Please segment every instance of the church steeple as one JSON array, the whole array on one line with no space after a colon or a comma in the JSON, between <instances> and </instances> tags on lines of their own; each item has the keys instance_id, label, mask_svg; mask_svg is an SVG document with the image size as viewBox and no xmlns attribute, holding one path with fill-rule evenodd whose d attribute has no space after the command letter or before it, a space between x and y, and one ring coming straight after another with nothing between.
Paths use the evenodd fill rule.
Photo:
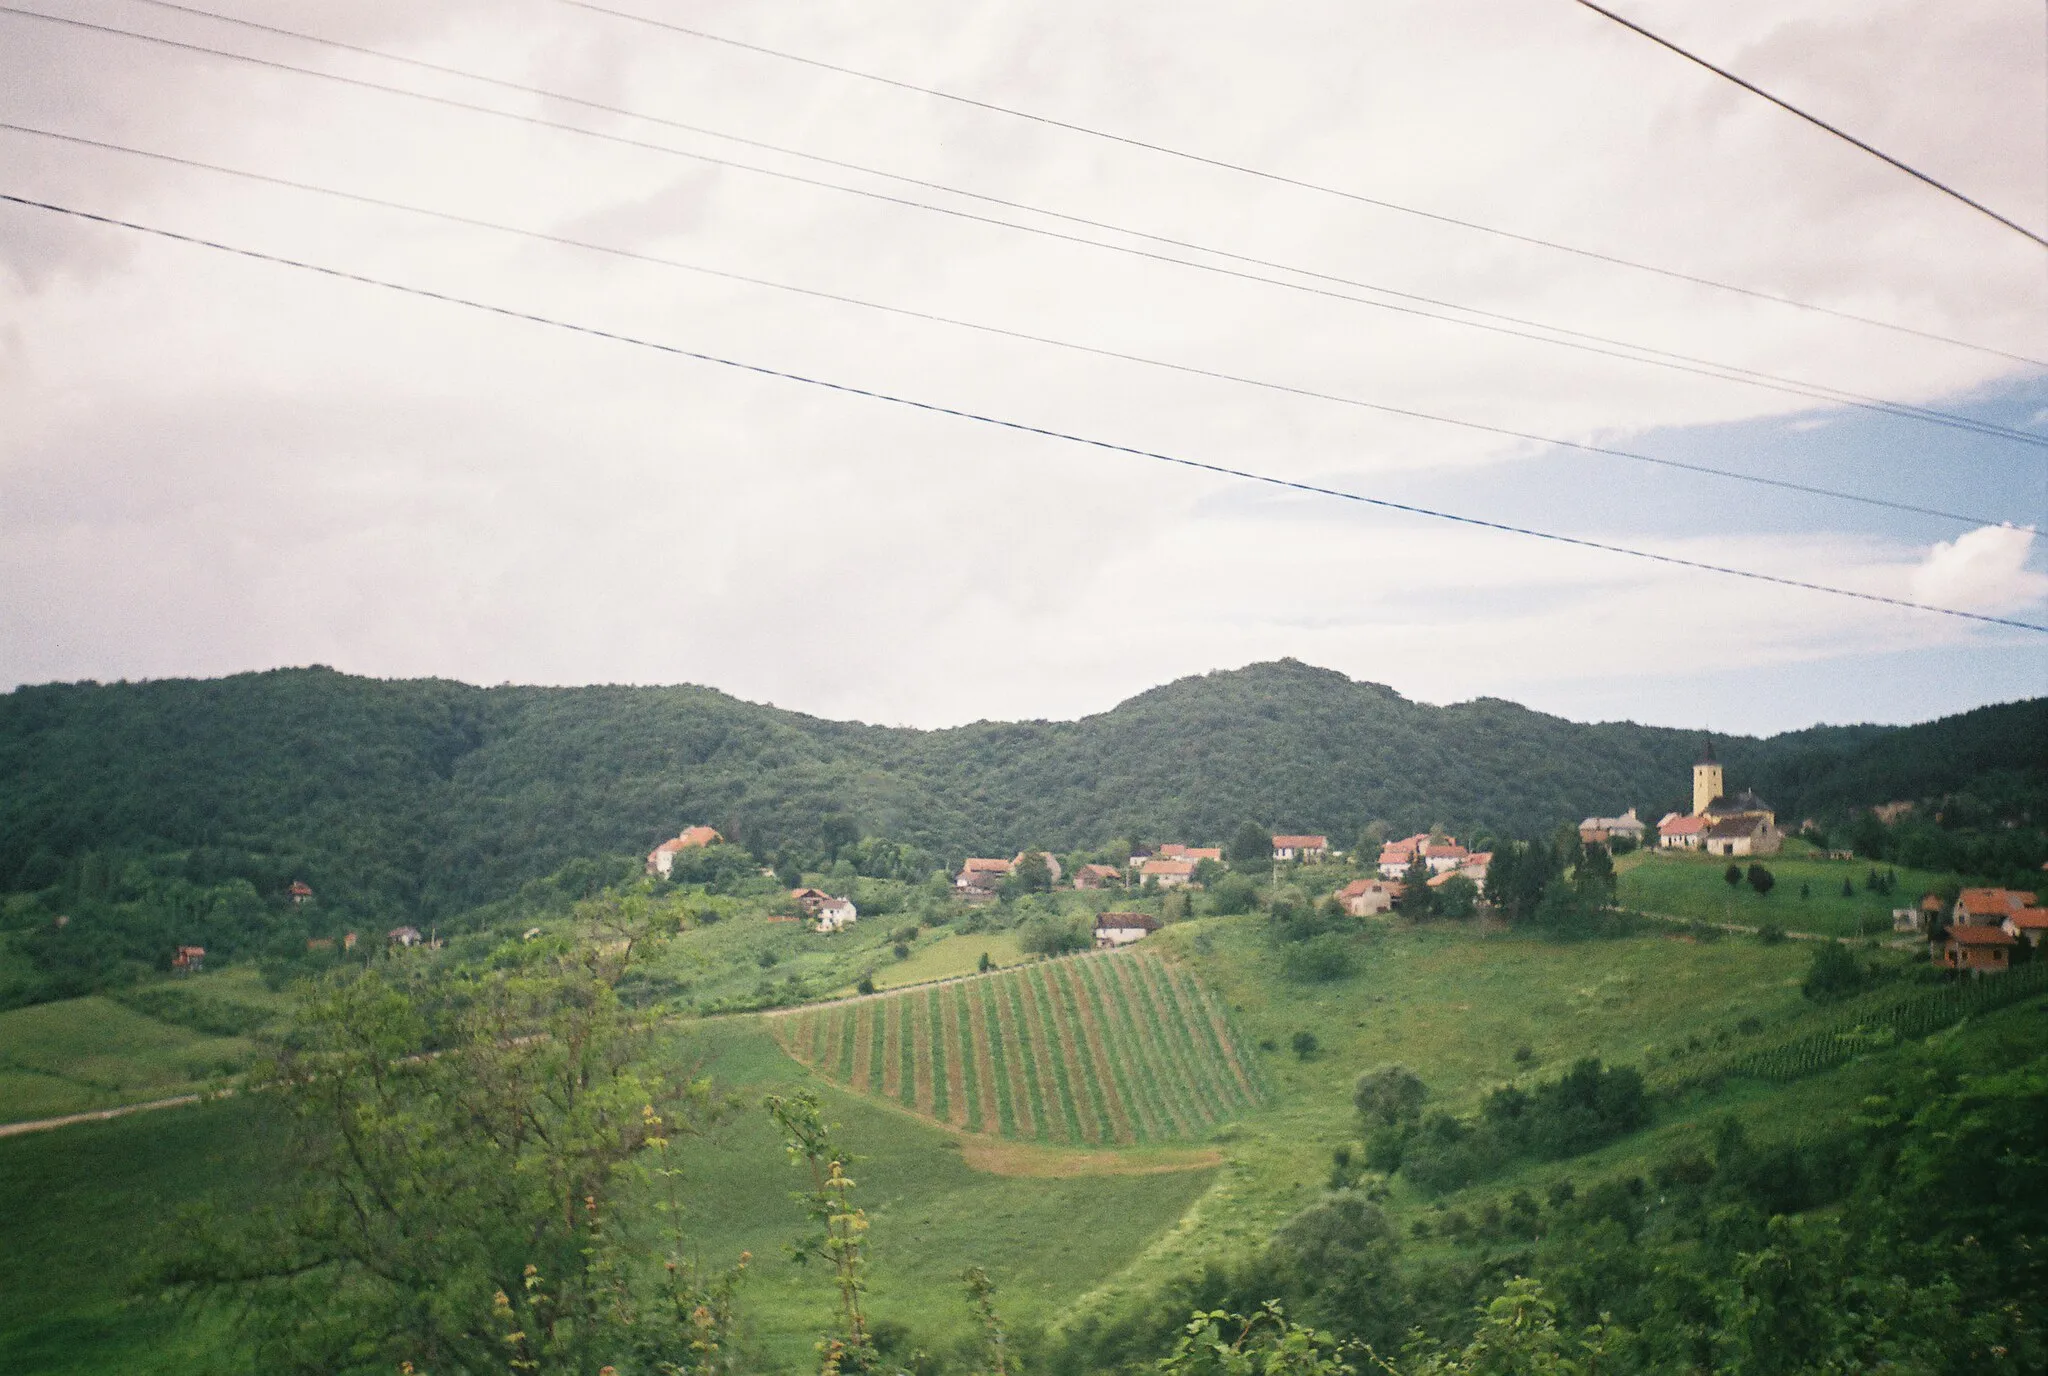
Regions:
<instances>
[{"instance_id":1,"label":"church steeple","mask_svg":"<svg viewBox=\"0 0 2048 1376\"><path fill-rule=\"evenodd\" d=\"M1724 774L1722 765L1715 759L1711 737L1707 737L1700 759L1693 765L1693 802L1692 815L1701 815L1717 799L1724 795Z\"/></svg>"}]
</instances>

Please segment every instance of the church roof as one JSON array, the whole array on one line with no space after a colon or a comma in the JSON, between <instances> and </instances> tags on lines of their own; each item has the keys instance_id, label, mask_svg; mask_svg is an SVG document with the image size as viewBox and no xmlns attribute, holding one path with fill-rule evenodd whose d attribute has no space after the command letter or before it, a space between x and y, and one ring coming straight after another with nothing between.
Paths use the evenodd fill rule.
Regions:
<instances>
[{"instance_id":1,"label":"church roof","mask_svg":"<svg viewBox=\"0 0 2048 1376\"><path fill-rule=\"evenodd\" d=\"M1776 812L1773 807L1746 788L1740 793L1732 797L1724 795L1716 798L1700 811L1704 814L1730 815L1754 812Z\"/></svg>"},{"instance_id":2,"label":"church roof","mask_svg":"<svg viewBox=\"0 0 2048 1376\"><path fill-rule=\"evenodd\" d=\"M1704 743L1701 755L1695 763L1699 764L1709 764L1718 763L1714 754L1711 737L1707 737Z\"/></svg>"}]
</instances>

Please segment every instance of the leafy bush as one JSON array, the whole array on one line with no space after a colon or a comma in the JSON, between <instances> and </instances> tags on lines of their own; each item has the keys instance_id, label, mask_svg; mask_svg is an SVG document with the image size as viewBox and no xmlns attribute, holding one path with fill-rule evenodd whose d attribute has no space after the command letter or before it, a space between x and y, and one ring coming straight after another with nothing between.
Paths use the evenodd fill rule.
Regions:
<instances>
[{"instance_id":1,"label":"leafy bush","mask_svg":"<svg viewBox=\"0 0 2048 1376\"><path fill-rule=\"evenodd\" d=\"M1801 985L1802 995L1815 1002L1832 1002L1852 995L1864 987L1867 981L1866 974L1847 947L1835 941L1815 942L1808 971Z\"/></svg>"},{"instance_id":2,"label":"leafy bush","mask_svg":"<svg viewBox=\"0 0 2048 1376\"><path fill-rule=\"evenodd\" d=\"M1336 933L1324 933L1290 945L1283 956L1282 971L1285 978L1296 983L1325 983L1343 979L1353 972L1354 962L1350 944L1344 936Z\"/></svg>"}]
</instances>

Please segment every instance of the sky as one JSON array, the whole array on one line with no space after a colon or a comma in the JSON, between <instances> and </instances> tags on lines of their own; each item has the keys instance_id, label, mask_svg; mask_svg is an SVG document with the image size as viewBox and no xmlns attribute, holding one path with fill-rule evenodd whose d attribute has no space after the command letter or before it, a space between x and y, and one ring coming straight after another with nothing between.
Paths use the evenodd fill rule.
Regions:
<instances>
[{"instance_id":1,"label":"sky","mask_svg":"<svg viewBox=\"0 0 2048 1376\"><path fill-rule=\"evenodd\" d=\"M552 0L306 1L21 0L72 25L0 13L0 122L44 133L0 132L0 192L495 307L493 312L0 202L0 684L202 676L297 664L485 683L694 683L824 716L920 726L1090 714L1170 678L1290 655L1436 703L1500 696L1570 717L1766 733L1828 721L1910 722L2048 691L2048 637L1261 484L1132 450L1681 559L2026 622L2047 621L2048 361L2048 250L1567 0L1294 4L736 4L598 0L596 4L1045 117L1030 120ZM1902 0L1629 0L1628 15L2013 218L2048 234L2048 37L2039 6ZM1831 315L1458 226L1456 219L1827 308ZM1934 510L1934 516L1692 471L1701 466ZM1276 174L1290 184L1058 127L1052 119ZM108 27L252 56L297 73L105 32Z\"/></svg>"}]
</instances>

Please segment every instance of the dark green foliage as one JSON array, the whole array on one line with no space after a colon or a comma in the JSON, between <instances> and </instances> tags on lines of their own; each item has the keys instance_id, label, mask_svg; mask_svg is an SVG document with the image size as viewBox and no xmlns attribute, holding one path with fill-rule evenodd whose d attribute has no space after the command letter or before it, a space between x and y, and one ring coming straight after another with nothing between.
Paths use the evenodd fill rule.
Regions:
<instances>
[{"instance_id":1,"label":"dark green foliage","mask_svg":"<svg viewBox=\"0 0 2048 1376\"><path fill-rule=\"evenodd\" d=\"M1742 868L1738 865L1731 862L1726 868L1723 875L1725 881L1731 889L1739 888L1743 878ZM1845 879L1845 892L1847 883Z\"/></svg>"},{"instance_id":2,"label":"dark green foliage","mask_svg":"<svg viewBox=\"0 0 2048 1376\"><path fill-rule=\"evenodd\" d=\"M1297 1030L1290 1040L1291 1048L1299 1059L1305 1061L1311 1059L1320 1048L1320 1042L1314 1033L1306 1030Z\"/></svg>"},{"instance_id":3,"label":"dark green foliage","mask_svg":"<svg viewBox=\"0 0 2048 1376\"><path fill-rule=\"evenodd\" d=\"M1052 875L1044 853L1035 849L1024 853L1021 859L1009 875L1008 886L1017 894L1048 892L1052 887Z\"/></svg>"},{"instance_id":4,"label":"dark green foliage","mask_svg":"<svg viewBox=\"0 0 2048 1376\"><path fill-rule=\"evenodd\" d=\"M1255 881L1245 876L1232 874L1220 879L1208 891L1208 906L1211 913L1218 915L1233 915L1251 912L1256 906L1259 889Z\"/></svg>"},{"instance_id":5,"label":"dark green foliage","mask_svg":"<svg viewBox=\"0 0 2048 1376\"><path fill-rule=\"evenodd\" d=\"M1262 866L1271 862L1273 854L1272 836L1256 822L1244 821L1233 833L1226 849L1226 856L1231 864L1242 867Z\"/></svg>"},{"instance_id":6,"label":"dark green foliage","mask_svg":"<svg viewBox=\"0 0 2048 1376\"><path fill-rule=\"evenodd\" d=\"M1086 950L1093 946L1090 932L1075 921L1053 914L1039 914L1026 920L1019 932L1019 944L1026 952L1048 956L1058 956Z\"/></svg>"},{"instance_id":7,"label":"dark green foliage","mask_svg":"<svg viewBox=\"0 0 2048 1376\"><path fill-rule=\"evenodd\" d=\"M1286 661L1177 681L1078 723L987 723L927 733L822 721L694 688L479 688L443 681L374 681L317 669L130 684L30 686L0 698L0 889L29 890L87 851L233 845L255 854L299 858L322 902L358 921L446 916L502 896L582 855L639 854L686 823L706 821L756 857L849 859L860 873L927 873L920 858L998 852L1032 841L1071 851L1116 835L1223 837L1251 814L1348 837L1375 814L1406 830L1449 816L1497 833L1529 835L1627 797L1656 809L1681 805L1696 735L1624 724L1578 725L1491 699L1436 709L1324 670ZM2048 702L1996 706L1911 729L1826 728L1763 741L1717 741L1731 770L1792 814L1911 797L1963 795L1949 823L1915 811L1879 841L1903 847L1923 829L2025 847L2040 827L2002 828L1973 820L2034 807L2048 774ZM886 859L854 836L894 837Z\"/></svg>"},{"instance_id":8,"label":"dark green foliage","mask_svg":"<svg viewBox=\"0 0 2048 1376\"><path fill-rule=\"evenodd\" d=\"M1427 1087L1419 1076L1405 1066L1395 1064L1376 1067L1361 1074L1353 1088L1354 1105L1368 1128L1399 1125L1416 1119L1428 1095Z\"/></svg>"},{"instance_id":9,"label":"dark green foliage","mask_svg":"<svg viewBox=\"0 0 2048 1376\"><path fill-rule=\"evenodd\" d=\"M1847 947L1834 940L1815 943L1808 971L1801 985L1802 994L1816 1002L1828 1002L1848 997L1863 988L1866 982L1865 972Z\"/></svg>"},{"instance_id":10,"label":"dark green foliage","mask_svg":"<svg viewBox=\"0 0 2048 1376\"><path fill-rule=\"evenodd\" d=\"M1775 886L1775 878L1769 870L1760 864L1751 863L1746 873L1747 883L1761 896L1767 896Z\"/></svg>"},{"instance_id":11,"label":"dark green foliage","mask_svg":"<svg viewBox=\"0 0 2048 1376\"><path fill-rule=\"evenodd\" d=\"M1400 881L1403 887L1396 906L1402 914L1416 920L1422 920L1434 915L1436 908L1436 892L1428 886L1433 873L1421 856L1411 860Z\"/></svg>"},{"instance_id":12,"label":"dark green foliage","mask_svg":"<svg viewBox=\"0 0 2048 1376\"><path fill-rule=\"evenodd\" d=\"M1462 874L1452 874L1435 891L1435 909L1438 916L1454 919L1470 918L1477 910L1479 888L1470 878Z\"/></svg>"},{"instance_id":13,"label":"dark green foliage","mask_svg":"<svg viewBox=\"0 0 2048 1376\"><path fill-rule=\"evenodd\" d=\"M1781 943L1787 939L1787 933L1785 928L1775 923L1766 922L1759 926L1757 933L1758 940L1764 945L1773 945Z\"/></svg>"},{"instance_id":14,"label":"dark green foliage","mask_svg":"<svg viewBox=\"0 0 2048 1376\"><path fill-rule=\"evenodd\" d=\"M1282 971L1286 978L1297 983L1325 983L1340 980L1351 974L1354 964L1350 943L1346 937L1336 932L1325 932L1302 941L1288 944L1283 953Z\"/></svg>"}]
</instances>

